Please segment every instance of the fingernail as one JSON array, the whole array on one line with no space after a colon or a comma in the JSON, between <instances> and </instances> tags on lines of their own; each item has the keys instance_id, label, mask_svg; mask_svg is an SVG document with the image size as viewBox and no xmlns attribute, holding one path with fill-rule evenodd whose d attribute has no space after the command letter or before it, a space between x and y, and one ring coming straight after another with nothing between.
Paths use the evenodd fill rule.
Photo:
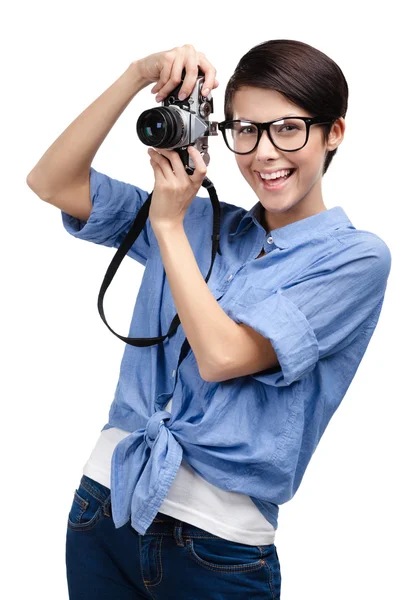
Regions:
<instances>
[{"instance_id":1,"label":"fingernail","mask_svg":"<svg viewBox=\"0 0 412 600\"><path fill-rule=\"evenodd\" d=\"M205 96L209 94L210 90L209 88L202 88L202 92Z\"/></svg>"},{"instance_id":2,"label":"fingernail","mask_svg":"<svg viewBox=\"0 0 412 600\"><path fill-rule=\"evenodd\" d=\"M186 94L182 92L180 92L178 96L178 99L181 101L185 99L186 98Z\"/></svg>"},{"instance_id":3,"label":"fingernail","mask_svg":"<svg viewBox=\"0 0 412 600\"><path fill-rule=\"evenodd\" d=\"M156 96L155 100L157 101L155 102L159 102L163 101L164 97L162 96Z\"/></svg>"}]
</instances>

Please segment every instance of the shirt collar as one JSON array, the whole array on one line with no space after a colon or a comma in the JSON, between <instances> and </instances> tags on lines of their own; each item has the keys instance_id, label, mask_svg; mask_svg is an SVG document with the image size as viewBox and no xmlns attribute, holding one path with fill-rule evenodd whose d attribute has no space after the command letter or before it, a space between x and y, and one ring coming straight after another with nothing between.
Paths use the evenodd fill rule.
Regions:
<instances>
[{"instance_id":1,"label":"shirt collar","mask_svg":"<svg viewBox=\"0 0 412 600\"><path fill-rule=\"evenodd\" d=\"M274 244L281 249L286 249L302 241L307 238L319 233L325 232L331 229L338 229L344 227L354 227L342 207L337 206L273 230L268 234L272 237ZM261 204L259 200L251 209L244 214L237 227L234 232L229 233L229 237L232 239L247 231L251 227L253 223L258 227L262 227L259 220Z\"/></svg>"}]
</instances>

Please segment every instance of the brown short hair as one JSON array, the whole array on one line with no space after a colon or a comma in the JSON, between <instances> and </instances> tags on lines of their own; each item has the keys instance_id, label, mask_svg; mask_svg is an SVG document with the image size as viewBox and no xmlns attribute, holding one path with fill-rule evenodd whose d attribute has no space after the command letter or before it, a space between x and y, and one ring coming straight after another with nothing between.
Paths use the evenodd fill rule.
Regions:
<instances>
[{"instance_id":1,"label":"brown short hair","mask_svg":"<svg viewBox=\"0 0 412 600\"><path fill-rule=\"evenodd\" d=\"M240 60L226 87L224 102L225 119L233 119L233 100L235 92L246 86L268 89L277 91L290 101L301 107L313 116L324 114L337 117L346 117L348 98L348 86L342 71L336 63L324 53L308 44L299 41L279 39L266 41L250 49ZM325 174L338 148L332 151L328 151L324 163L323 174ZM322 125L324 142L326 142L333 123L326 125Z\"/></svg>"}]
</instances>

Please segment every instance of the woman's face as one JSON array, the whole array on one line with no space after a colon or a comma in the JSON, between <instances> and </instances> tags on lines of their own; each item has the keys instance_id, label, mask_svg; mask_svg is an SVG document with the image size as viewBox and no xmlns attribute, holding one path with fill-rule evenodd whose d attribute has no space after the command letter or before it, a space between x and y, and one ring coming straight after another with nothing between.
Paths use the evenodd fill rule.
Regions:
<instances>
[{"instance_id":1,"label":"woman's face","mask_svg":"<svg viewBox=\"0 0 412 600\"><path fill-rule=\"evenodd\" d=\"M311 126L308 141L302 149L292 152L282 152L275 147L268 137L267 132L263 132L258 146L252 153L244 155L235 154L236 161L243 176L255 192L264 208L264 217L262 223L267 232L287 224L326 210L322 197L321 184L323 166L327 151L336 148L342 140L345 127L344 119L340 118L333 126L327 143L323 141L321 125ZM287 116L314 116L288 100L276 91L250 87L245 87L235 93L233 102L234 114L233 119L241 119L260 122L266 122ZM270 173L282 169L296 169L279 189L266 189L260 176L259 172Z\"/></svg>"}]
</instances>

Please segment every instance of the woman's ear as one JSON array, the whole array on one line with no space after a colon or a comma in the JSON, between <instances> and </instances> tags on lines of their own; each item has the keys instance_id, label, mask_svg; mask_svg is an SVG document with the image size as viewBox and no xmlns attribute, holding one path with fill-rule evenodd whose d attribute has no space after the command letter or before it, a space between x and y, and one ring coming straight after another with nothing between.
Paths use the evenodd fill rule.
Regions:
<instances>
[{"instance_id":1,"label":"woman's ear","mask_svg":"<svg viewBox=\"0 0 412 600\"><path fill-rule=\"evenodd\" d=\"M337 148L343 140L346 126L344 117L339 117L333 124L330 132L329 132L327 145L326 147L329 152Z\"/></svg>"}]
</instances>

